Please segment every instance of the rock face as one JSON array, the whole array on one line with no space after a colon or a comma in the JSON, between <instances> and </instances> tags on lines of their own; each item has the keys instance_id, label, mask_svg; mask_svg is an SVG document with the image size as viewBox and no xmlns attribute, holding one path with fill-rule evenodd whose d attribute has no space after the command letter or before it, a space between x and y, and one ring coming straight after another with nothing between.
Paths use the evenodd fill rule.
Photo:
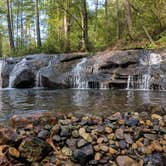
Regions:
<instances>
[{"instance_id":1,"label":"rock face","mask_svg":"<svg viewBox=\"0 0 166 166\"><path fill-rule=\"evenodd\" d=\"M0 83L2 87L27 88L36 87L59 88L105 88L112 89L116 88L141 89L155 89L166 90L166 50L160 50L156 51L152 50L141 50L111 51L106 51L93 56L89 56L82 54L71 54L49 55L43 54L33 55L29 55L22 58L16 58L1 60L0 70L1 74Z\"/></svg>"}]
</instances>

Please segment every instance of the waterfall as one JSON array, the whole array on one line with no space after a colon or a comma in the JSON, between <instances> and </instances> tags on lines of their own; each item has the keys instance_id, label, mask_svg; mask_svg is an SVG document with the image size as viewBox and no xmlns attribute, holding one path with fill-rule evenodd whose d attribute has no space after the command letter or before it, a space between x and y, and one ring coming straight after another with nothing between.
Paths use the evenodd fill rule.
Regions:
<instances>
[{"instance_id":1,"label":"waterfall","mask_svg":"<svg viewBox=\"0 0 166 166\"><path fill-rule=\"evenodd\" d=\"M15 80L17 76L17 74L21 67L22 68L26 67L26 62L27 62L26 58L23 58L20 62L15 65L11 73L10 72L9 81L9 88L12 88L13 87L13 83Z\"/></svg>"},{"instance_id":2,"label":"waterfall","mask_svg":"<svg viewBox=\"0 0 166 166\"><path fill-rule=\"evenodd\" d=\"M40 71L41 70L37 71L35 79L35 87L37 88L42 87L41 76Z\"/></svg>"},{"instance_id":3,"label":"waterfall","mask_svg":"<svg viewBox=\"0 0 166 166\"><path fill-rule=\"evenodd\" d=\"M140 59L141 66L142 65L147 67L147 72L141 75L139 78L135 79L135 76L129 75L128 77L127 84L127 88L125 89L132 89L136 88L144 90L148 90L150 89L151 81L153 77L153 69L156 68L159 73L160 69L160 64L162 60L161 56L159 55L161 54L151 53L145 56L147 57L144 59Z\"/></svg>"},{"instance_id":4,"label":"waterfall","mask_svg":"<svg viewBox=\"0 0 166 166\"><path fill-rule=\"evenodd\" d=\"M0 88L4 87L3 86L3 78L2 77L4 64L4 60L0 60Z\"/></svg>"},{"instance_id":5,"label":"waterfall","mask_svg":"<svg viewBox=\"0 0 166 166\"><path fill-rule=\"evenodd\" d=\"M127 88L125 89L129 90L134 88L135 87L134 84L134 79L132 75L129 75L128 77L127 84Z\"/></svg>"},{"instance_id":6,"label":"waterfall","mask_svg":"<svg viewBox=\"0 0 166 166\"><path fill-rule=\"evenodd\" d=\"M108 83L101 82L100 85L100 89L109 89L109 87Z\"/></svg>"},{"instance_id":7,"label":"waterfall","mask_svg":"<svg viewBox=\"0 0 166 166\"><path fill-rule=\"evenodd\" d=\"M75 67L72 72L73 73L72 84L73 88L83 89L87 89L88 87L88 81L84 80L86 79L86 68L85 64L87 60L87 58L83 58Z\"/></svg>"}]
</instances>

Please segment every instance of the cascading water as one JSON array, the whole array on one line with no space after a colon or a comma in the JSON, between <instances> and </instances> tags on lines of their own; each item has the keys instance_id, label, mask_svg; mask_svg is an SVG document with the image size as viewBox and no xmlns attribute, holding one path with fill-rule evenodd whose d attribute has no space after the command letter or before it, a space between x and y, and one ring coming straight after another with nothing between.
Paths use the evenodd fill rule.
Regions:
<instances>
[{"instance_id":1,"label":"cascading water","mask_svg":"<svg viewBox=\"0 0 166 166\"><path fill-rule=\"evenodd\" d=\"M85 64L87 60L87 58L83 58L81 62L79 62L73 70L72 73L73 73L72 84L73 88L83 89L87 89L88 87L88 82L85 80L86 76L86 68Z\"/></svg>"},{"instance_id":2,"label":"cascading water","mask_svg":"<svg viewBox=\"0 0 166 166\"><path fill-rule=\"evenodd\" d=\"M152 53L148 54L147 54L145 59L140 59L140 64L147 67L147 72L140 76L136 79L134 79L134 75L129 75L128 78L127 83L127 87L128 91L129 89L133 89L137 88L135 89L149 90L151 85L151 81L153 76L153 73L154 67L157 72L161 71L160 70L160 64L162 60L161 56L159 55L161 54Z\"/></svg>"},{"instance_id":3,"label":"cascading water","mask_svg":"<svg viewBox=\"0 0 166 166\"><path fill-rule=\"evenodd\" d=\"M35 79L35 87L37 88L42 87L41 76L40 71L41 70L37 71Z\"/></svg>"},{"instance_id":4,"label":"cascading water","mask_svg":"<svg viewBox=\"0 0 166 166\"><path fill-rule=\"evenodd\" d=\"M26 58L23 58L20 62L15 65L11 73L10 72L9 83L9 88L12 88L13 87L13 83L15 80L17 76L17 72L18 72L20 68L22 68L26 67L26 62L27 62Z\"/></svg>"},{"instance_id":5,"label":"cascading water","mask_svg":"<svg viewBox=\"0 0 166 166\"><path fill-rule=\"evenodd\" d=\"M2 76L4 64L4 61L2 60L0 60L0 88L4 87L3 86L3 84L2 79L3 81Z\"/></svg>"}]
</instances>

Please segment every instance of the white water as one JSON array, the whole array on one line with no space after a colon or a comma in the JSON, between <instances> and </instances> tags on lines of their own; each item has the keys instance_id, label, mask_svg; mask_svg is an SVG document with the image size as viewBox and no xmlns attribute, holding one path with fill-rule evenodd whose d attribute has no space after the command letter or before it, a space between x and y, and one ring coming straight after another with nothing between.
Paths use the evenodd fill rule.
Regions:
<instances>
[{"instance_id":1,"label":"white water","mask_svg":"<svg viewBox=\"0 0 166 166\"><path fill-rule=\"evenodd\" d=\"M0 88L2 88L3 84L2 80L3 81L2 75L3 73L4 61L3 60L0 60Z\"/></svg>"},{"instance_id":2,"label":"white water","mask_svg":"<svg viewBox=\"0 0 166 166\"><path fill-rule=\"evenodd\" d=\"M26 61L27 61L25 57L24 59L23 59L18 63L15 65L11 73L10 72L9 81L9 86L7 87L12 88L13 87L13 83L15 80L17 76L17 74L20 68L26 67Z\"/></svg>"},{"instance_id":3,"label":"white water","mask_svg":"<svg viewBox=\"0 0 166 166\"><path fill-rule=\"evenodd\" d=\"M41 77L40 70L36 73L35 82L35 88L43 87L42 86Z\"/></svg>"},{"instance_id":4,"label":"white water","mask_svg":"<svg viewBox=\"0 0 166 166\"><path fill-rule=\"evenodd\" d=\"M127 84L127 88L125 89L134 89L136 87L139 89L145 90L149 90L150 88L150 83L152 78L151 73L152 75L152 66L155 65L159 70L160 68L160 64L162 60L161 56L159 55L161 54L152 53L148 55L146 60L141 59L140 61L142 65L146 66L148 67L147 71L148 72L142 75L141 74L141 78L138 79L138 80L134 82L134 78L133 77L135 76L129 75L128 77Z\"/></svg>"},{"instance_id":5,"label":"white water","mask_svg":"<svg viewBox=\"0 0 166 166\"><path fill-rule=\"evenodd\" d=\"M88 83L85 79L86 73L86 66L84 66L84 65L87 60L86 58L83 58L81 62L77 64L75 68L73 70L73 81L72 79L73 88L83 89L87 89L88 87Z\"/></svg>"}]
</instances>

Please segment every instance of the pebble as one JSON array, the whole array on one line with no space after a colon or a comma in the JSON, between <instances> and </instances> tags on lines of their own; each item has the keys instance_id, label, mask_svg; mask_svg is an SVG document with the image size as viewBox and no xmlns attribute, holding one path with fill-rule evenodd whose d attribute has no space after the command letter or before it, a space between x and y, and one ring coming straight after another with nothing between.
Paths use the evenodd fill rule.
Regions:
<instances>
[{"instance_id":1,"label":"pebble","mask_svg":"<svg viewBox=\"0 0 166 166\"><path fill-rule=\"evenodd\" d=\"M116 129L115 134L116 138L121 139L125 138L124 137L124 131L121 129Z\"/></svg>"},{"instance_id":2,"label":"pebble","mask_svg":"<svg viewBox=\"0 0 166 166\"><path fill-rule=\"evenodd\" d=\"M97 161L101 160L102 155L100 154L102 153L97 152L95 155L94 159Z\"/></svg>"},{"instance_id":3,"label":"pebble","mask_svg":"<svg viewBox=\"0 0 166 166\"><path fill-rule=\"evenodd\" d=\"M136 161L128 156L124 155L125 156L118 156L116 159L116 163L117 161L118 166L137 166L138 164Z\"/></svg>"},{"instance_id":4,"label":"pebble","mask_svg":"<svg viewBox=\"0 0 166 166\"><path fill-rule=\"evenodd\" d=\"M9 154L14 157L19 158L20 157L20 153L16 148L12 147L10 147L9 150Z\"/></svg>"},{"instance_id":5,"label":"pebble","mask_svg":"<svg viewBox=\"0 0 166 166\"><path fill-rule=\"evenodd\" d=\"M63 147L62 149L62 153L68 156L71 156L72 154L72 153L71 149L67 147Z\"/></svg>"},{"instance_id":6,"label":"pebble","mask_svg":"<svg viewBox=\"0 0 166 166\"><path fill-rule=\"evenodd\" d=\"M79 131L79 135L88 142L92 142L92 138L88 132L87 134L84 128L80 128Z\"/></svg>"},{"instance_id":7,"label":"pebble","mask_svg":"<svg viewBox=\"0 0 166 166\"><path fill-rule=\"evenodd\" d=\"M80 148L88 144L88 142L83 139L79 139L81 140L78 140L77 145L78 148Z\"/></svg>"},{"instance_id":8,"label":"pebble","mask_svg":"<svg viewBox=\"0 0 166 166\"><path fill-rule=\"evenodd\" d=\"M156 119L161 120L162 118L163 117L157 114L152 114L151 117L152 119Z\"/></svg>"},{"instance_id":9,"label":"pebble","mask_svg":"<svg viewBox=\"0 0 166 166\"><path fill-rule=\"evenodd\" d=\"M108 134L112 133L112 128L108 127L105 127L105 132Z\"/></svg>"}]
</instances>

